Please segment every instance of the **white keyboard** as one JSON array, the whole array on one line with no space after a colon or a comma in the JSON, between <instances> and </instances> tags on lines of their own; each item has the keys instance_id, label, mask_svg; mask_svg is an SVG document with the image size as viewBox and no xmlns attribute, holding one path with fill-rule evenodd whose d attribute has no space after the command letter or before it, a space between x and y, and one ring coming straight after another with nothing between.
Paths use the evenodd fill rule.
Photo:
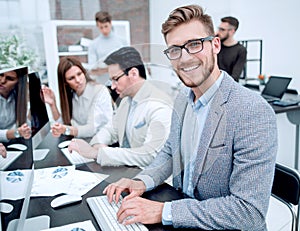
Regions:
<instances>
[{"instance_id":1,"label":"white keyboard","mask_svg":"<svg viewBox=\"0 0 300 231\"><path fill-rule=\"evenodd\" d=\"M100 196L92 197L86 199L89 206L101 229L101 230L106 231L113 231L111 230L118 231L128 230L135 231L147 231L148 229L143 224L139 223L124 226L124 225L120 224L117 220L116 214L120 207L122 198L121 197L117 205L115 202L109 203L105 194L104 196Z\"/></svg>"},{"instance_id":2,"label":"white keyboard","mask_svg":"<svg viewBox=\"0 0 300 231\"><path fill-rule=\"evenodd\" d=\"M7 155L6 158L3 158L0 154L0 170L4 170L12 164L23 152L21 151L7 151Z\"/></svg>"},{"instance_id":3,"label":"white keyboard","mask_svg":"<svg viewBox=\"0 0 300 231\"><path fill-rule=\"evenodd\" d=\"M76 165L84 164L86 163L93 162L96 160L92 159L86 158L82 156L81 156L78 152L74 151L73 150L71 154L68 150L68 148L64 148L62 149L61 150L66 157L70 162L71 164Z\"/></svg>"}]
</instances>

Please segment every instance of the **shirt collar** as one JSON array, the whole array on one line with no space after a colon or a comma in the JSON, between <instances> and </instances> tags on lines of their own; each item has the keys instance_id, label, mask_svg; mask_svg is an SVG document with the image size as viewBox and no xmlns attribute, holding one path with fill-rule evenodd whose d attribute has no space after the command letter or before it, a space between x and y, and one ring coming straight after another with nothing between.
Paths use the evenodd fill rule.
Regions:
<instances>
[{"instance_id":1,"label":"shirt collar","mask_svg":"<svg viewBox=\"0 0 300 231\"><path fill-rule=\"evenodd\" d=\"M15 95L14 94L10 94L7 99L5 98L0 95L0 99L3 101L6 101L8 103L12 102L14 99Z\"/></svg>"},{"instance_id":2,"label":"shirt collar","mask_svg":"<svg viewBox=\"0 0 300 231\"><path fill-rule=\"evenodd\" d=\"M194 93L191 88L189 88L187 93L188 103L192 105L193 110L199 110L201 106L206 106L211 100L212 99L219 88L221 83L224 76L224 72L221 72L221 74L219 77L211 87L195 102L194 101L195 96Z\"/></svg>"},{"instance_id":3,"label":"shirt collar","mask_svg":"<svg viewBox=\"0 0 300 231\"><path fill-rule=\"evenodd\" d=\"M144 100L145 96L145 91L148 91L149 85L147 80L146 79L140 88L134 96L133 98L129 97L128 96L128 101L131 105L135 105L136 104L142 100Z\"/></svg>"},{"instance_id":4,"label":"shirt collar","mask_svg":"<svg viewBox=\"0 0 300 231\"><path fill-rule=\"evenodd\" d=\"M82 95L80 96L77 95L75 91L73 94L74 94L74 98L77 100L79 100L79 98L89 99L91 95L91 92L93 92L91 88L91 86L89 82L88 83L87 81L86 86L84 90Z\"/></svg>"}]
</instances>

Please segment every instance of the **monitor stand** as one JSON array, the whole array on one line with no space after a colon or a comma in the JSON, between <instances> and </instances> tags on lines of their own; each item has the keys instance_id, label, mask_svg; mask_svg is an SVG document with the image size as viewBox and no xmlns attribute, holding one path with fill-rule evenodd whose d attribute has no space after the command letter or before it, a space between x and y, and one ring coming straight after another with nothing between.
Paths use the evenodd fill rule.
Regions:
<instances>
[{"instance_id":1,"label":"monitor stand","mask_svg":"<svg viewBox=\"0 0 300 231\"><path fill-rule=\"evenodd\" d=\"M50 225L50 217L46 215L41 215L43 216L39 216L26 219L22 231L37 231L45 229L49 229ZM13 231L17 230L19 219L15 219L11 221L10 221L7 228L7 231Z\"/></svg>"}]
</instances>

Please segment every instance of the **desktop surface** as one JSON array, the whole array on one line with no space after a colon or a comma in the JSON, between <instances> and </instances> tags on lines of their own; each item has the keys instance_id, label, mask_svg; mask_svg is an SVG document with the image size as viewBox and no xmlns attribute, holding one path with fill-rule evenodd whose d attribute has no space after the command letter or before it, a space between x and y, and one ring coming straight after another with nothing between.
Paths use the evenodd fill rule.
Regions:
<instances>
[{"instance_id":1,"label":"desktop surface","mask_svg":"<svg viewBox=\"0 0 300 231\"><path fill-rule=\"evenodd\" d=\"M295 105L288 106L282 107L284 106L279 106L272 103L274 102L269 102L269 103L273 109L276 114L280 113L284 113L292 111L296 111L300 110L300 103L299 103ZM296 94L286 93L282 96L282 101L290 101L290 100L294 101L298 101L300 102L300 95ZM258 93L260 93L260 90L259 85L256 85L246 84L243 86Z\"/></svg>"},{"instance_id":2,"label":"desktop surface","mask_svg":"<svg viewBox=\"0 0 300 231\"><path fill-rule=\"evenodd\" d=\"M102 192L107 185L118 180L123 177L133 177L141 171L141 168L124 166L120 167L102 167L95 162L76 167L77 170L95 172L108 175L110 176L96 186L86 194L82 196L83 198L81 202L55 209L51 207L50 203L57 196L43 197L31 197L30 200L27 218L31 218L43 215L46 215L50 217L50 227L56 227L87 220L91 220L96 229L97 230L101 230L86 201L88 197L98 196L103 195ZM70 165L67 159L62 153L58 146L59 143L67 139L71 139L71 137L62 136L59 138L54 138L49 132L44 141L37 148L49 148L50 151L46 158L40 161L36 161L34 165L36 169L58 166L65 166ZM144 193L143 197L153 200L160 201L170 201L173 199L179 199L183 197L181 193L177 192L174 188L167 184L163 184L152 191ZM13 213L7 214L2 214L3 222L3 230L5 230L11 220L19 218L24 199L14 201L4 200L15 206ZM145 225L150 230L164 231L171 230L181 230L179 229L175 229L170 226L164 226L161 224Z\"/></svg>"},{"instance_id":3,"label":"desktop surface","mask_svg":"<svg viewBox=\"0 0 300 231\"><path fill-rule=\"evenodd\" d=\"M297 103L299 104L284 107L273 104L275 103L270 103L270 104L275 112L276 114L281 113L285 113L287 112L300 110L300 103ZM300 102L300 95L291 94L289 93L285 93L282 99L284 101L295 100L299 100Z\"/></svg>"}]
</instances>

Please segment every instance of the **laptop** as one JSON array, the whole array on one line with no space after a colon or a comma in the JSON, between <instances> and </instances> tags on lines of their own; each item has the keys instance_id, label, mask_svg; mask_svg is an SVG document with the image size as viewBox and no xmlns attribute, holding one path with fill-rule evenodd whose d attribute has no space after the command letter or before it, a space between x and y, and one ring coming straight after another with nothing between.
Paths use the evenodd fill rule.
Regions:
<instances>
[{"instance_id":1,"label":"laptop","mask_svg":"<svg viewBox=\"0 0 300 231\"><path fill-rule=\"evenodd\" d=\"M263 98L264 98L268 101L266 102L272 102L280 100L283 96L286 91L289 84L292 79L293 78L287 77L271 76L265 86L261 94Z\"/></svg>"}]
</instances>

